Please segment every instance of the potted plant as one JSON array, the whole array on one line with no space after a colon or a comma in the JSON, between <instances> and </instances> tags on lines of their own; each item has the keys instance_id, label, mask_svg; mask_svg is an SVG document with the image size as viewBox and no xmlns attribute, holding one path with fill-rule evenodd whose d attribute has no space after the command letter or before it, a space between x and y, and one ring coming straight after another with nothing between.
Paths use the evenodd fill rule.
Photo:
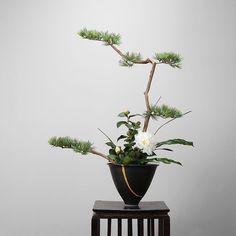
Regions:
<instances>
[{"instance_id":1,"label":"potted plant","mask_svg":"<svg viewBox=\"0 0 236 236\"><path fill-rule=\"evenodd\" d=\"M193 142L178 138L162 141L158 140L158 133L161 128L173 121L189 113L190 111L184 113L177 109L164 104L160 105L160 96L155 103L150 103L149 98L149 94L156 67L162 64L166 64L174 68L180 68L182 59L178 54L172 52L156 53L153 58L143 59L140 53L126 52L122 52L118 47L121 41L121 36L118 34L93 30L87 30L86 28L81 30L78 34L84 39L104 42L103 43L111 48L120 55L120 66L131 67L135 64L150 65L151 69L148 78L144 96L146 106L143 113L136 114L132 114L128 109L118 114L120 120L116 123L117 129L122 126L126 127L127 131L119 136L115 142L105 133L99 129L104 136L109 140L105 143L109 148L108 154L102 153L95 149L90 141L81 141L83 140L67 137L53 137L49 139L49 144L56 147L68 148L83 155L90 154L94 154L107 160L110 168L113 179L118 191L123 199L126 205L137 205L145 194L151 182L157 166L161 163L168 164L172 163L181 165L181 163L172 159L159 157L158 151L163 150L169 152L173 151L169 146L178 144L193 146ZM148 131L150 119L157 120L163 119L164 121L154 132Z\"/></svg>"}]
</instances>

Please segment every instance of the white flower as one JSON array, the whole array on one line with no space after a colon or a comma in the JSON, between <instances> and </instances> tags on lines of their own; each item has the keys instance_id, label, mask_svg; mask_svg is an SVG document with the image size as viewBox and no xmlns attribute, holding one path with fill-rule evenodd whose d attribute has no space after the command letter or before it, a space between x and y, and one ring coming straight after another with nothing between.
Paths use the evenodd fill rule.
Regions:
<instances>
[{"instance_id":1,"label":"white flower","mask_svg":"<svg viewBox=\"0 0 236 236\"><path fill-rule=\"evenodd\" d=\"M135 135L135 137L136 147L137 147L142 150L142 152L147 154L151 156L156 147L156 143L153 135L147 132L145 132L139 131L137 135Z\"/></svg>"}]
</instances>

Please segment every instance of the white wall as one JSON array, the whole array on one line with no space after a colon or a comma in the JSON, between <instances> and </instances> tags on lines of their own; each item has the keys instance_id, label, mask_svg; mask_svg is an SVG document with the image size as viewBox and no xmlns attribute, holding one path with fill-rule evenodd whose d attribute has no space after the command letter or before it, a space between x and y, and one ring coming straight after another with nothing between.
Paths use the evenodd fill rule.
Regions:
<instances>
[{"instance_id":1,"label":"white wall","mask_svg":"<svg viewBox=\"0 0 236 236\"><path fill-rule=\"evenodd\" d=\"M236 2L232 0L224 0L133 1L113 1L37 0L0 0L0 7L0 137L0 236L62 236L89 235L91 211L94 199L120 200L112 182L106 162L94 156L81 157L70 151L53 149L47 143L48 138L54 135L66 135L92 141L99 150L105 152L104 138L96 128L101 128L114 138L119 134L115 127L117 113L128 107L132 112L142 112L144 108L143 93L149 68L144 66L136 66L132 69L122 68L118 65L118 56L112 50L97 43L80 39L76 34L83 27L116 32L123 35L121 49L140 52L145 56L152 56L154 52L171 51L179 52L184 57L183 70L178 70L163 66L158 68L150 96L154 102L161 94L163 103L167 103L184 111L191 109L192 113L161 131L158 138L162 139L178 137L193 140L196 148L178 147L171 157L181 161L184 167L160 165L151 187L144 200L164 200L171 209L171 226L173 236L234 236L236 232L235 149L235 123L236 113L235 103L235 38Z\"/></svg>"}]
</instances>

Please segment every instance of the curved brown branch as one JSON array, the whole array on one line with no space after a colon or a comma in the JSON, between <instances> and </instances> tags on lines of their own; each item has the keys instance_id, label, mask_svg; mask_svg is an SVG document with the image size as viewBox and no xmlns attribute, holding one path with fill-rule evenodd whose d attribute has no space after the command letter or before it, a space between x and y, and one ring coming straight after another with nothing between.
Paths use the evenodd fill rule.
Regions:
<instances>
[{"instance_id":1,"label":"curved brown branch","mask_svg":"<svg viewBox=\"0 0 236 236\"><path fill-rule=\"evenodd\" d=\"M124 53L119 50L114 44L110 44L111 47L123 58L125 58L126 57ZM137 64L145 64L152 63L152 62L148 57L146 60L136 61L132 61L132 63Z\"/></svg>"},{"instance_id":2,"label":"curved brown branch","mask_svg":"<svg viewBox=\"0 0 236 236\"><path fill-rule=\"evenodd\" d=\"M152 62L152 67L150 72L148 81L146 89L144 93L146 106L148 112L150 109L149 96L148 96L151 86L152 81L156 66L157 63L156 62ZM147 116L145 119L144 123L143 132L146 132L147 130L150 118L150 116Z\"/></svg>"},{"instance_id":3,"label":"curved brown branch","mask_svg":"<svg viewBox=\"0 0 236 236\"><path fill-rule=\"evenodd\" d=\"M125 55L115 46L113 45L115 44L110 44L110 45L121 57L125 57Z\"/></svg>"},{"instance_id":4,"label":"curved brown branch","mask_svg":"<svg viewBox=\"0 0 236 236\"><path fill-rule=\"evenodd\" d=\"M149 58L145 59L147 60L136 61L132 61L132 63L137 64L148 64L148 63L152 64L152 66L151 70L149 74L148 81L146 89L144 93L146 106L147 111L151 110L150 109L149 97L148 95L150 90L153 77L157 63ZM109 45L123 58L125 58L125 54L116 47L115 45L111 44ZM143 132L146 132L149 124L150 117L148 115L145 119L144 123Z\"/></svg>"},{"instance_id":5,"label":"curved brown branch","mask_svg":"<svg viewBox=\"0 0 236 236\"><path fill-rule=\"evenodd\" d=\"M89 152L93 153L92 154L100 156L105 159L109 161L110 162L114 163L114 161L109 158L109 157L104 154L94 150L93 150Z\"/></svg>"}]
</instances>

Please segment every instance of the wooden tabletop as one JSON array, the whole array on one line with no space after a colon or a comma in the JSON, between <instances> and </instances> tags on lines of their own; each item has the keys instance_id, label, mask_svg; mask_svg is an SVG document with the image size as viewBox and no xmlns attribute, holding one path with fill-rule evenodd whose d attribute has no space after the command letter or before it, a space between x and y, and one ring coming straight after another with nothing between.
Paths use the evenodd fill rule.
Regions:
<instances>
[{"instance_id":1,"label":"wooden tabletop","mask_svg":"<svg viewBox=\"0 0 236 236\"><path fill-rule=\"evenodd\" d=\"M138 212L136 213L166 213L170 211L164 201L148 201L140 202L140 203L138 207L140 208L126 208L125 204L121 201L104 201L97 200L94 204L93 211L96 213L129 213L133 212L132 213Z\"/></svg>"}]
</instances>

